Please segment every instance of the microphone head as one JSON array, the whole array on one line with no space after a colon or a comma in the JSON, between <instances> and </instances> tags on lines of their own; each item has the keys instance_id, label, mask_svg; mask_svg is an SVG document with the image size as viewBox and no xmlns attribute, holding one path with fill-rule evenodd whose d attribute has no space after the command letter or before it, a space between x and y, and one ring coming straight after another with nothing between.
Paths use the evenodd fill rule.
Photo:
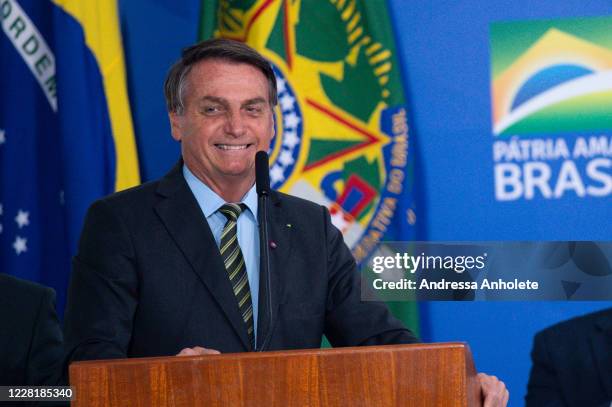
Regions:
<instances>
[{"instance_id":1,"label":"microphone head","mask_svg":"<svg viewBox=\"0 0 612 407\"><path fill-rule=\"evenodd\" d=\"M270 189L269 166L269 160L267 152L263 151L258 151L255 156L256 185L256 190L258 195L269 195Z\"/></svg>"}]
</instances>

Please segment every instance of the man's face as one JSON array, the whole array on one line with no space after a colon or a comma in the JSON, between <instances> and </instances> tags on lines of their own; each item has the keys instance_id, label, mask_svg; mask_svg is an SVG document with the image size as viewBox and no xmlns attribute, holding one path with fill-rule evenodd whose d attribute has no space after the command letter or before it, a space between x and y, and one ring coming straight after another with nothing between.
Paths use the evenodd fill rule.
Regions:
<instances>
[{"instance_id":1,"label":"man's face","mask_svg":"<svg viewBox=\"0 0 612 407\"><path fill-rule=\"evenodd\" d=\"M254 180L254 155L259 150L268 151L274 132L273 113L270 105L267 80L263 73L251 65L215 59L202 61L194 66L188 75L184 98L184 114L170 113L170 118L173 138L182 143L182 156L189 169L198 177L214 189L222 189L232 182L244 182L250 178Z\"/></svg>"}]
</instances>

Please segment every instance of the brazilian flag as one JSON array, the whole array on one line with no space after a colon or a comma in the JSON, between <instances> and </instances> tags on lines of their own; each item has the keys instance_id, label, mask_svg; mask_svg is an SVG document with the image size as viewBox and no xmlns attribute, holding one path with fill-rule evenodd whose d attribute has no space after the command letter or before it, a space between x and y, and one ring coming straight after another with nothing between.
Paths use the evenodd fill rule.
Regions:
<instances>
[{"instance_id":1,"label":"brazilian flag","mask_svg":"<svg viewBox=\"0 0 612 407\"><path fill-rule=\"evenodd\" d=\"M334 225L339 228L358 262L365 261L380 240L414 240L416 219L413 195L413 160L406 106L394 38L386 2L382 0L323 0L319 1L275 0L208 1L203 2L200 38L224 37L244 42L256 49L269 60L276 74L279 100L276 110L276 136L273 140L270 153L270 179L273 188L325 205L330 211ZM415 302L389 303L393 313L418 333L418 321Z\"/></svg>"},{"instance_id":2,"label":"brazilian flag","mask_svg":"<svg viewBox=\"0 0 612 407\"><path fill-rule=\"evenodd\" d=\"M139 183L138 161L128 98L116 1L100 0L1 0L0 5L0 176L0 271L50 286L56 289L58 310L63 311L71 257L75 252L86 210L95 199Z\"/></svg>"}]
</instances>

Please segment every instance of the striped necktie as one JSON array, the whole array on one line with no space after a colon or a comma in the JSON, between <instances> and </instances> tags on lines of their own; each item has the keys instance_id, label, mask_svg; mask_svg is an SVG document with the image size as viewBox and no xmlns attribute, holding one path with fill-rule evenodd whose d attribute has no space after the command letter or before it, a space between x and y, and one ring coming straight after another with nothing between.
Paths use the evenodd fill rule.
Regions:
<instances>
[{"instance_id":1,"label":"striped necktie","mask_svg":"<svg viewBox=\"0 0 612 407\"><path fill-rule=\"evenodd\" d=\"M245 204L228 203L220 207L219 210L227 219L221 235L220 244L220 252L224 262L234 294L237 300L240 312L247 329L247 332L253 349L255 348L254 337L253 311L249 283L244 258L238 242L237 233L237 221L242 211L247 208Z\"/></svg>"}]
</instances>

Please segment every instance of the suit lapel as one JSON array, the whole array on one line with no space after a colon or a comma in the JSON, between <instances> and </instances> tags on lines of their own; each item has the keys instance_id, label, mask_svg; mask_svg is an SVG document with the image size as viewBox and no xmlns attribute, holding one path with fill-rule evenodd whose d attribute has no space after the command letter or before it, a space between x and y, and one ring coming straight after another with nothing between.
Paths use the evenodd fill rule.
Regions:
<instances>
[{"instance_id":1,"label":"suit lapel","mask_svg":"<svg viewBox=\"0 0 612 407\"><path fill-rule=\"evenodd\" d=\"M260 281L258 319L258 331L257 333L258 343L262 342L269 332L273 332L275 323L278 321L278 310L280 301L282 297L286 274L287 260L293 247L293 237L291 221L286 215L286 211L283 207L283 199L279 194L273 191L271 195L271 200L268 210L268 228L270 242L267 242L270 248L270 260L271 276L270 281L271 289L272 321L269 320L269 312L268 295L266 289L265 273L260 273ZM265 242L259 242L262 249ZM261 263L260 270L263 270Z\"/></svg>"},{"instance_id":2,"label":"suit lapel","mask_svg":"<svg viewBox=\"0 0 612 407\"><path fill-rule=\"evenodd\" d=\"M608 399L612 399L612 309L609 312L601 316L596 323L597 328L591 336L591 344L594 358L599 375L603 383Z\"/></svg>"},{"instance_id":3,"label":"suit lapel","mask_svg":"<svg viewBox=\"0 0 612 407\"><path fill-rule=\"evenodd\" d=\"M243 320L220 254L211 231L192 193L182 175L182 160L161 180L157 192L165 198L155 206L155 210L167 229L170 235L189 262L193 270L208 289L228 319L247 350L251 349L245 325Z\"/></svg>"}]
</instances>

